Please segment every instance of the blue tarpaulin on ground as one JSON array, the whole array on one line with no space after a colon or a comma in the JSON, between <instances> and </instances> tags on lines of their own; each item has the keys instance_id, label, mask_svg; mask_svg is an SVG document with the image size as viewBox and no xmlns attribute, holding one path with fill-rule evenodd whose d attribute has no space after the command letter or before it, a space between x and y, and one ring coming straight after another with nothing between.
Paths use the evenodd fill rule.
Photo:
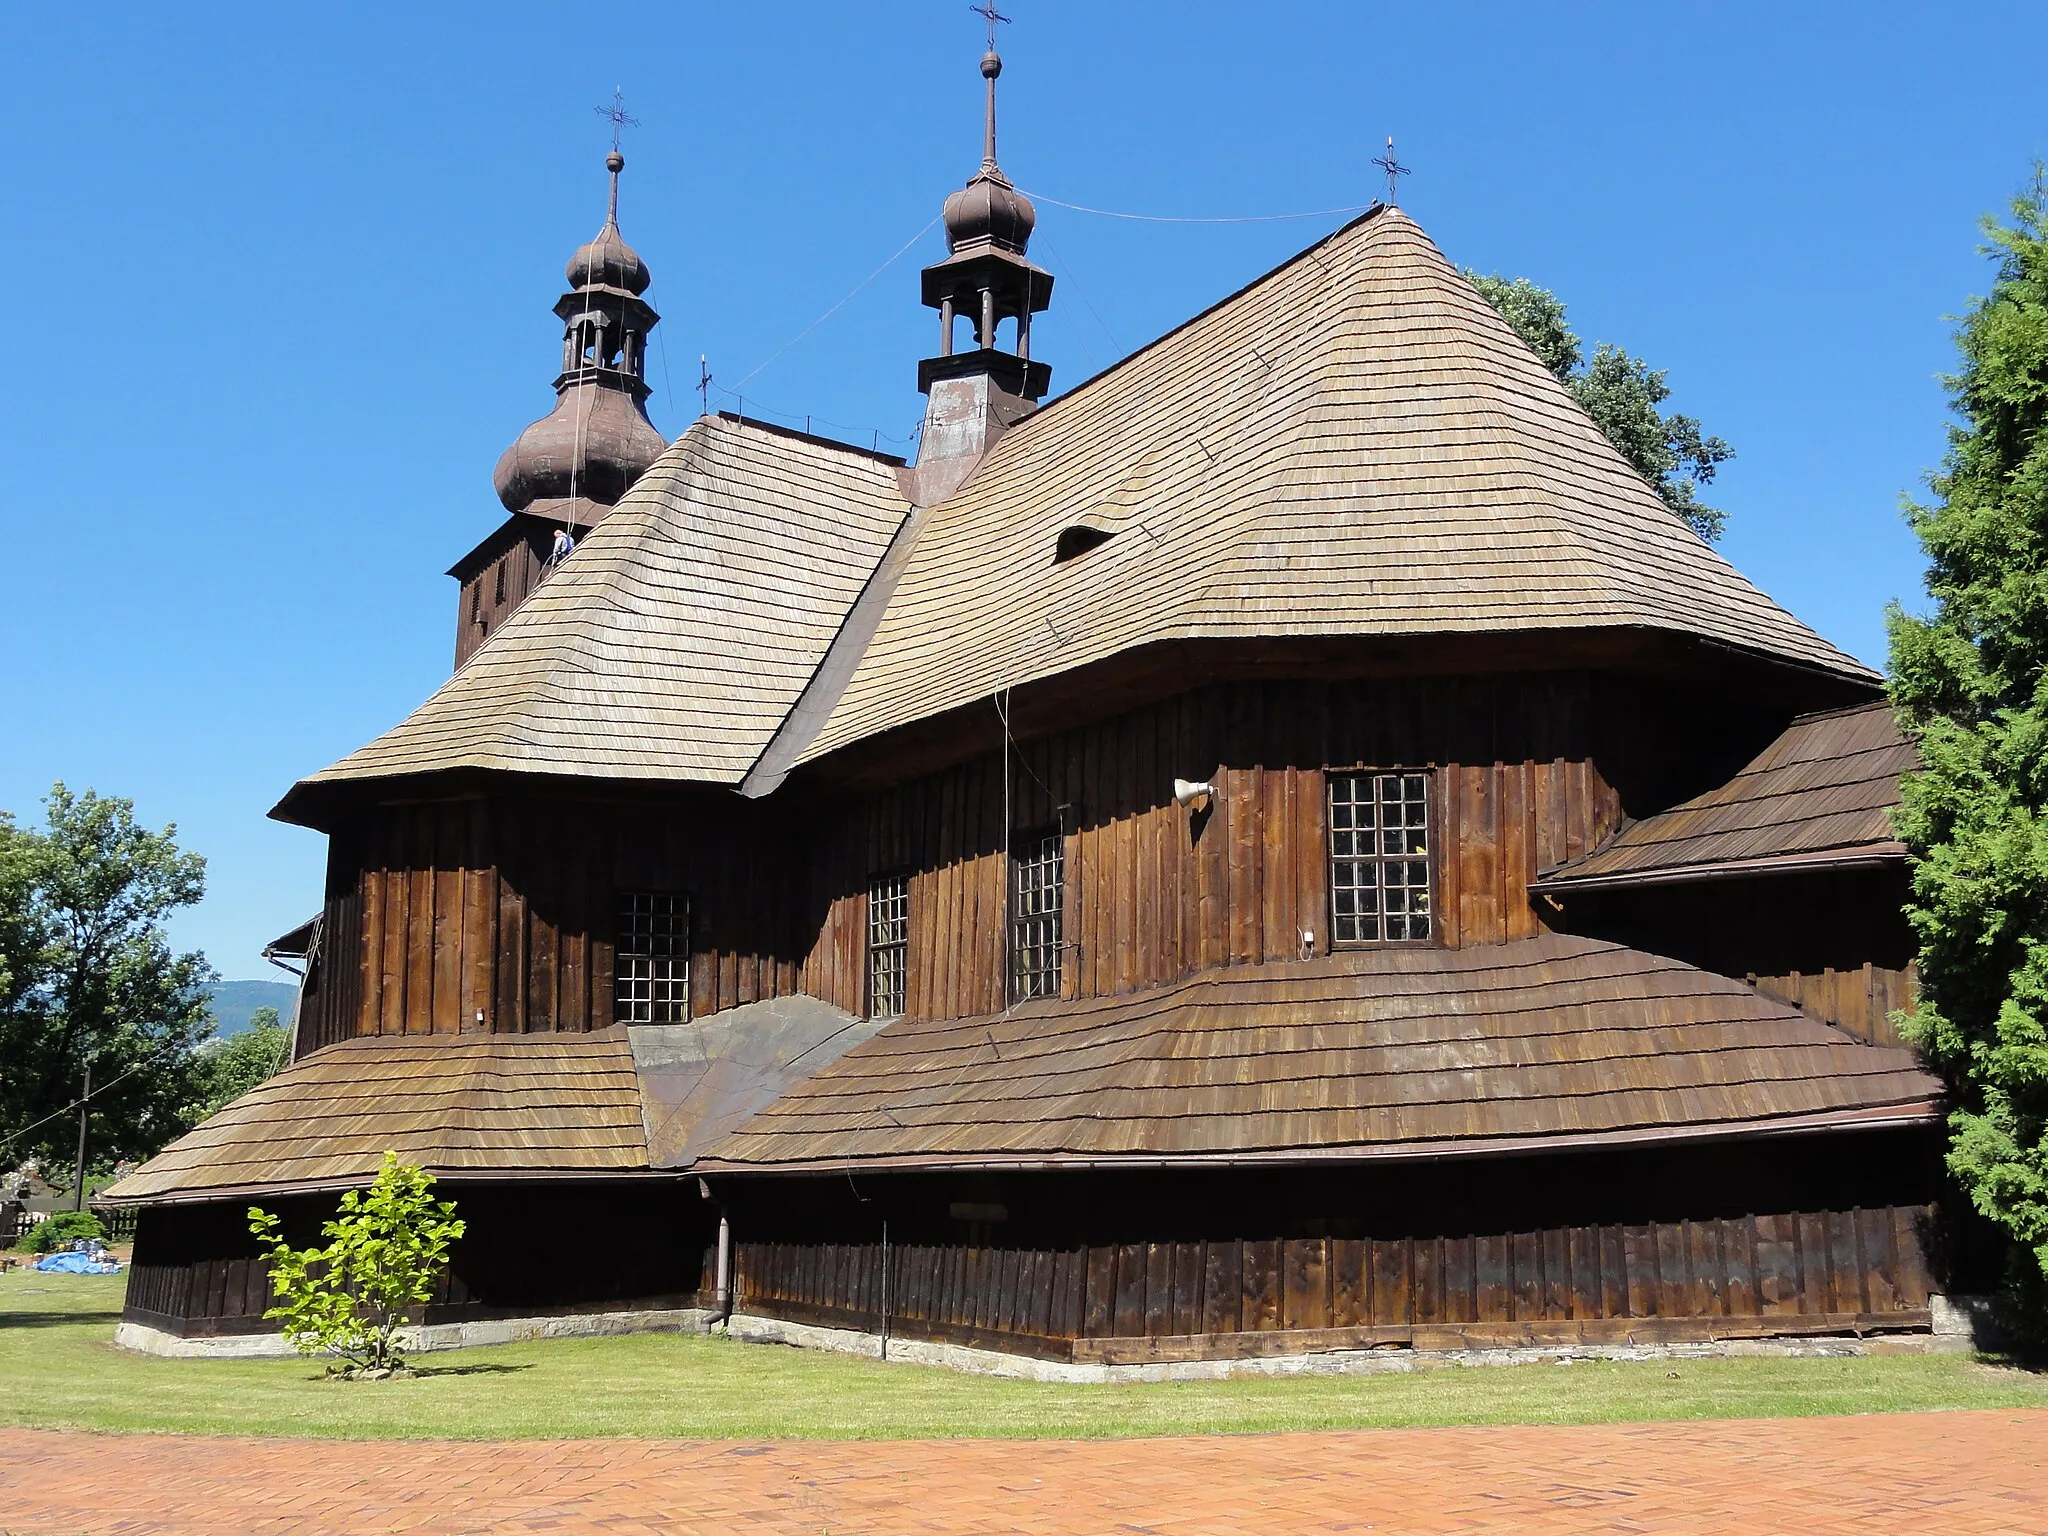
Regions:
<instances>
[{"instance_id":1,"label":"blue tarpaulin on ground","mask_svg":"<svg viewBox=\"0 0 2048 1536\"><path fill-rule=\"evenodd\" d=\"M54 1253L44 1257L33 1266L36 1271L81 1274L111 1274L119 1272L120 1265L110 1259L98 1260L88 1253L74 1251Z\"/></svg>"}]
</instances>

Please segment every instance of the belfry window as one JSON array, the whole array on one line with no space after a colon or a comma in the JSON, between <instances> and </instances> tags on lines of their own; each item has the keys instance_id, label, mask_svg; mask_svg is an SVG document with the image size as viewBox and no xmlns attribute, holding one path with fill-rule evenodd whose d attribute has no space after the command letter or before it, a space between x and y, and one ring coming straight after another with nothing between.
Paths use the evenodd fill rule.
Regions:
<instances>
[{"instance_id":1,"label":"belfry window","mask_svg":"<svg viewBox=\"0 0 2048 1536\"><path fill-rule=\"evenodd\" d=\"M1429 774L1406 770L1331 773L1328 777L1332 941L1338 945L1426 941L1432 936Z\"/></svg>"},{"instance_id":2,"label":"belfry window","mask_svg":"<svg viewBox=\"0 0 2048 1536\"><path fill-rule=\"evenodd\" d=\"M1055 828L1018 837L1013 844L1010 862L1011 881L1008 926L1010 1002L1060 995L1063 946L1064 852L1062 831Z\"/></svg>"},{"instance_id":3,"label":"belfry window","mask_svg":"<svg viewBox=\"0 0 2048 1536\"><path fill-rule=\"evenodd\" d=\"M686 1022L689 1017L689 904L686 896L655 893L628 893L621 900L615 956L615 1020L622 1023L667 1024Z\"/></svg>"},{"instance_id":4,"label":"belfry window","mask_svg":"<svg viewBox=\"0 0 2048 1536\"><path fill-rule=\"evenodd\" d=\"M867 908L867 991L868 1015L873 1018L894 1018L905 1013L907 988L908 878L902 874L878 877L870 887Z\"/></svg>"}]
</instances>

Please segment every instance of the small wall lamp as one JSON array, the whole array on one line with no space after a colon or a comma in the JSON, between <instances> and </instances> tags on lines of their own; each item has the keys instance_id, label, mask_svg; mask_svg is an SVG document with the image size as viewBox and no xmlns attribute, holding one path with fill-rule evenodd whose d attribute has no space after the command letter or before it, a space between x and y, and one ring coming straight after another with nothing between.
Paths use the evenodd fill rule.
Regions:
<instances>
[{"instance_id":1,"label":"small wall lamp","mask_svg":"<svg viewBox=\"0 0 2048 1536\"><path fill-rule=\"evenodd\" d=\"M1216 793L1213 784L1206 782L1191 782L1177 777L1173 783L1174 797L1178 805L1184 808L1191 806L1207 807Z\"/></svg>"}]
</instances>

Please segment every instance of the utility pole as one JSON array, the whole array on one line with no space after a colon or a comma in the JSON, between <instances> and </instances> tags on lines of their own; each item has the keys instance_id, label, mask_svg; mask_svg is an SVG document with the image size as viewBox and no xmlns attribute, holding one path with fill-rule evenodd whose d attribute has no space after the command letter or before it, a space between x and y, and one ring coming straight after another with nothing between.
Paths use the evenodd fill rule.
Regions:
<instances>
[{"instance_id":1,"label":"utility pole","mask_svg":"<svg viewBox=\"0 0 2048 1536\"><path fill-rule=\"evenodd\" d=\"M91 1089L90 1059L85 1063L84 1093L80 1101L77 1159L76 1164L76 1190L74 1210L82 1213L85 1202L87 1137L87 1127Z\"/></svg>"}]
</instances>

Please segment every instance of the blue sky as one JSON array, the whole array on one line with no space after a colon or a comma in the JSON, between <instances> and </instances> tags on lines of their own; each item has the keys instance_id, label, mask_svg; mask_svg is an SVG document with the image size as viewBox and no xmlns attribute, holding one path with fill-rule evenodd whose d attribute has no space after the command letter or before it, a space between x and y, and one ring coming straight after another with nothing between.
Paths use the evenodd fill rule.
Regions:
<instances>
[{"instance_id":1,"label":"blue sky","mask_svg":"<svg viewBox=\"0 0 2048 1536\"><path fill-rule=\"evenodd\" d=\"M910 239L978 162L980 23L960 0L857 4L493 4L13 7L0 72L0 251L17 297L0 369L8 566L0 619L0 805L32 817L52 779L129 795L211 860L211 894L176 930L232 977L263 974L256 950L318 905L325 839L264 819L287 786L397 721L448 673L455 597L445 568L502 518L489 481L497 453L550 404L562 263L602 222L606 129L591 111L619 85L643 127L628 132L622 227L656 274L655 424L674 437L695 413L698 354L729 384L755 370ZM1400 200L1457 263L1531 277L1565 296L1582 337L1617 341L1669 371L1675 401L1739 451L1715 487L1735 564L1829 638L1880 663L1884 602L1917 595L1919 562L1896 505L1941 455L1948 321L1989 280L1974 228L2048 151L2048 7L2025 5L1228 5L1009 0L1001 160L1022 187L1068 202L1143 213L1227 217L1364 204L1382 185L1370 162L1390 132L1411 167ZM1207 226L1110 221L1043 204L1033 252L1062 284L1033 348L1069 386L1306 245L1338 220ZM745 386L749 408L902 439L920 414L913 369L937 327L916 302L915 269L943 249L938 230Z\"/></svg>"}]
</instances>

